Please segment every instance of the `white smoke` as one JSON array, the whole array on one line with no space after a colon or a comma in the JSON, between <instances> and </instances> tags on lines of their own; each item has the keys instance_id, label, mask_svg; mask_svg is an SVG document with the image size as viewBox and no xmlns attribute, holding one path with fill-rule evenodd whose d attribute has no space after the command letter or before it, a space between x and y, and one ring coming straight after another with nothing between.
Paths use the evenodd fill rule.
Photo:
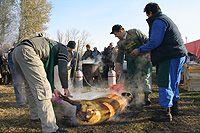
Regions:
<instances>
[{"instance_id":1,"label":"white smoke","mask_svg":"<svg viewBox=\"0 0 200 133\"><path fill-rule=\"evenodd\" d=\"M69 82L69 90L73 98L69 98L72 100L90 100L98 98L107 95L109 92L110 94L110 88L107 87L107 89L101 88L102 87L101 80L100 83L98 85L99 89L92 88L90 86L89 90L90 92L87 91L88 88L87 87L79 88L74 88L72 83L70 79ZM142 81L137 80L139 79L139 77L143 74L139 73L138 74L134 76L134 78L129 81L131 82L123 82L123 83L125 86L125 91L131 92L132 94L136 94L135 97L133 104L140 105L144 102L143 88L141 84L144 82ZM58 118L62 118L62 116L67 116L75 118L76 114L76 107L64 101L57 103L59 109L57 110L62 110L55 114ZM56 67L55 66L54 73L54 81L56 89L60 90L62 93L63 95L64 93L63 88L62 88L58 74L58 71ZM95 60L90 58L86 60L85 60L79 63L88 64L99 63L100 61L99 62L95 62ZM147 59L142 58L140 59L140 63L138 63L139 67L140 67L145 64L142 63L147 61L145 60ZM139 88L135 87L139 84ZM119 93L113 92L111 92L117 94ZM133 82L136 81L138 82ZM101 58L100 56L99 58ZM97 88L97 86L95 87Z\"/></svg>"},{"instance_id":2,"label":"white smoke","mask_svg":"<svg viewBox=\"0 0 200 133\"><path fill-rule=\"evenodd\" d=\"M70 77L68 83L70 93L73 97L69 99L74 100L90 100L104 96L108 94L109 92L109 90L103 90L91 89L90 92L84 91L88 88L74 88L72 82L71 83ZM61 116L75 117L76 113L76 106L74 106L72 105L67 102L63 101L58 101L53 95L52 101L56 103L57 107L55 112L58 112L56 113L55 113L58 119L60 119L63 117ZM58 75L58 70L56 65L54 68L54 85L56 89L58 89L64 96L64 90L61 85L60 79ZM83 93L84 92L86 93ZM55 102L56 101L58 102Z\"/></svg>"}]
</instances>

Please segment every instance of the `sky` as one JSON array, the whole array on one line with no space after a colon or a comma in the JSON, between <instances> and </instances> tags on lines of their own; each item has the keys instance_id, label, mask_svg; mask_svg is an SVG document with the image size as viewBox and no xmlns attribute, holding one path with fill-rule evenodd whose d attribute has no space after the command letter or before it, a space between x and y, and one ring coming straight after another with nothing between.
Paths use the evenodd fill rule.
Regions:
<instances>
[{"instance_id":1,"label":"sky","mask_svg":"<svg viewBox=\"0 0 200 133\"><path fill-rule=\"evenodd\" d=\"M182 35L184 42L187 43L200 39L200 0L159 0L155 1L143 0L47 0L52 2L53 6L52 13L50 22L47 24L48 28L46 32L50 38L58 41L56 35L58 30L63 33L67 31L65 30L76 29L80 31L85 31L89 34L88 38L88 42L92 48L96 46L99 51L101 51L108 46L110 42L113 42L116 47L118 40L113 34L110 34L113 25L117 24L121 25L127 30L134 28L138 29L148 36L148 32L149 28L146 21L147 17L143 10L146 4L150 2L154 2L158 3L163 13L170 17L178 27Z\"/></svg>"}]
</instances>

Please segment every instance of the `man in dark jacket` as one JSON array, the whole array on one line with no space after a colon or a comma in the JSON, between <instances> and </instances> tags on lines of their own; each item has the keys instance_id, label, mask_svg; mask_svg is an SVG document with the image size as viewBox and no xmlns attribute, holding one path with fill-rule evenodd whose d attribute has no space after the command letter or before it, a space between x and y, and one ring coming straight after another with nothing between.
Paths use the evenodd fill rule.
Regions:
<instances>
[{"instance_id":1,"label":"man in dark jacket","mask_svg":"<svg viewBox=\"0 0 200 133\"><path fill-rule=\"evenodd\" d=\"M183 40L179 31L177 27L174 23L169 17L162 13L160 8L157 3L150 3L145 6L144 11L148 17L147 21L149 25L149 40L146 45L140 47L140 48L132 50L132 54L137 55L140 53L142 54L151 51L151 61L153 65L156 65L156 69L157 83L159 87L159 100L160 104L164 109L162 113L158 113L150 119L156 121L172 121L172 117L171 113L175 115L178 113L179 90L179 85L180 79L181 69L185 61L185 58L187 54L187 51L184 45Z\"/></svg>"},{"instance_id":2,"label":"man in dark jacket","mask_svg":"<svg viewBox=\"0 0 200 133\"><path fill-rule=\"evenodd\" d=\"M107 48L106 47L102 54L103 69L103 78L107 80L108 76L108 72L110 68L111 69L114 70L114 66L113 55L113 47L114 49L113 44L112 41Z\"/></svg>"},{"instance_id":3,"label":"man in dark jacket","mask_svg":"<svg viewBox=\"0 0 200 133\"><path fill-rule=\"evenodd\" d=\"M92 47L88 44L86 45L86 49L87 49L82 57L82 60L86 60L90 58L91 59L95 58L94 57L93 52L90 48Z\"/></svg>"}]
</instances>

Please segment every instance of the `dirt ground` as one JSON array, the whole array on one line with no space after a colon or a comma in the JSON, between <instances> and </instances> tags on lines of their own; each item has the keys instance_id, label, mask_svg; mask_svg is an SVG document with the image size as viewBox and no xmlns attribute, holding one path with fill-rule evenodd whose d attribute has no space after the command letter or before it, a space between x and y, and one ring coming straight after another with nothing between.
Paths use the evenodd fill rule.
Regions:
<instances>
[{"instance_id":1,"label":"dirt ground","mask_svg":"<svg viewBox=\"0 0 200 133\"><path fill-rule=\"evenodd\" d=\"M122 133L145 132L188 132L200 132L200 92L189 92L184 89L184 85L180 83L180 96L181 98L179 102L179 116L173 116L173 122L153 122L148 119L153 115L155 110L160 108L158 101L158 88L153 81L153 92L151 95L152 104L149 106L142 106L136 107L134 106L130 109L126 109L122 112L118 114L108 121L97 125L85 126L78 126L70 122L57 118L57 123L60 128L65 129L70 133ZM37 123L30 122L30 113L28 108L20 108L16 105L14 91L12 85L3 86L5 85L0 85L0 132L41 132L41 126L40 122L35 122ZM56 116L62 115L61 110L55 102L54 105Z\"/></svg>"}]
</instances>

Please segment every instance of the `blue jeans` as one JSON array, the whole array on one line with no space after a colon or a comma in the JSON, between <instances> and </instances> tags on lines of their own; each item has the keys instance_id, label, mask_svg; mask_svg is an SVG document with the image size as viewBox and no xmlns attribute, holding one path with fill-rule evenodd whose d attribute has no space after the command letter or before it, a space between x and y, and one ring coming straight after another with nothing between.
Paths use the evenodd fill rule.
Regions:
<instances>
[{"instance_id":1,"label":"blue jeans","mask_svg":"<svg viewBox=\"0 0 200 133\"><path fill-rule=\"evenodd\" d=\"M22 87L21 89L23 81L23 80L19 73L18 72L11 58L8 56L8 62L10 69L10 71L11 73L14 86L14 90L16 98L16 103L20 105L21 104L25 104L26 102L24 96L22 92Z\"/></svg>"}]
</instances>

